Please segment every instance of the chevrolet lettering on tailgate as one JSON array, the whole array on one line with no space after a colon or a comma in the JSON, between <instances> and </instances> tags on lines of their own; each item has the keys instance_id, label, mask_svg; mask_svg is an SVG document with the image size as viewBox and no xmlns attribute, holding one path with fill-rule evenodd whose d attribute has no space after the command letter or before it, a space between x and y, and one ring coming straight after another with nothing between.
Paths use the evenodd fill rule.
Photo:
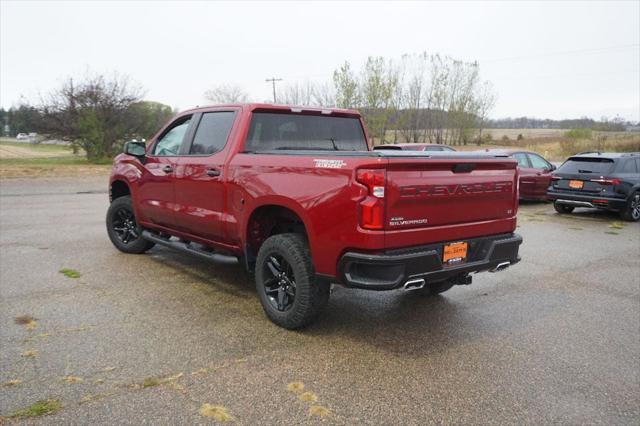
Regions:
<instances>
[{"instance_id":1,"label":"chevrolet lettering on tailgate","mask_svg":"<svg viewBox=\"0 0 640 426\"><path fill-rule=\"evenodd\" d=\"M415 185L400 187L400 197L417 197L440 196L459 196L475 194L496 193L505 192L507 193L512 192L513 182L507 181L502 182L493 182L469 184L427 185Z\"/></svg>"}]
</instances>

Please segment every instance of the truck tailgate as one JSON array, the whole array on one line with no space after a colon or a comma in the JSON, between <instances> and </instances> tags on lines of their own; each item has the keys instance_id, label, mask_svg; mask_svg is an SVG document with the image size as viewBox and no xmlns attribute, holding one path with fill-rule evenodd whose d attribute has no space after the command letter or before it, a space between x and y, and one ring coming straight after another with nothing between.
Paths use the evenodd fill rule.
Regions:
<instances>
[{"instance_id":1,"label":"truck tailgate","mask_svg":"<svg viewBox=\"0 0 640 426\"><path fill-rule=\"evenodd\" d=\"M517 206L517 185L518 179L515 161L507 158L451 158L408 159L391 158L387 166L386 183L386 220L385 229L389 237L395 231L402 231L402 241L397 241L398 245L406 244L410 238L411 231L422 231L414 234L416 245L438 240L441 236L439 230L446 229L451 239L468 238L475 236L474 224L493 222L504 225L496 227L496 233L514 231ZM395 245L392 238L386 238L388 245ZM482 233L488 234L485 226ZM429 230L434 230L433 235L429 235ZM459 232L451 232L455 228Z\"/></svg>"}]
</instances>

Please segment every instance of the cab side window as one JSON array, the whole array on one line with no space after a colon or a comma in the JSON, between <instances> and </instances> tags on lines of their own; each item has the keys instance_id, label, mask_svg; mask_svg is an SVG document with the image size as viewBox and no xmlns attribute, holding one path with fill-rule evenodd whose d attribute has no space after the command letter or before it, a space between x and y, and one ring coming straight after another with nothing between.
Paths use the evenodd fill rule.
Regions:
<instances>
[{"instance_id":1,"label":"cab side window","mask_svg":"<svg viewBox=\"0 0 640 426\"><path fill-rule=\"evenodd\" d=\"M204 113L198 125L193 141L189 151L189 155L209 155L221 151L225 146L235 118L235 112L229 111Z\"/></svg>"},{"instance_id":2,"label":"cab side window","mask_svg":"<svg viewBox=\"0 0 640 426\"><path fill-rule=\"evenodd\" d=\"M186 133L191 121L191 115L180 119L171 126L158 140L155 144L153 150L152 155L159 156L174 156L178 155Z\"/></svg>"},{"instance_id":3,"label":"cab side window","mask_svg":"<svg viewBox=\"0 0 640 426\"><path fill-rule=\"evenodd\" d=\"M551 168L549 163L541 157L537 155L533 154L528 154L530 160L533 168L538 169L549 169Z\"/></svg>"},{"instance_id":4,"label":"cab side window","mask_svg":"<svg viewBox=\"0 0 640 426\"><path fill-rule=\"evenodd\" d=\"M512 156L518 161L518 166L522 168L528 168L530 167L526 154L522 153L517 153Z\"/></svg>"}]
</instances>

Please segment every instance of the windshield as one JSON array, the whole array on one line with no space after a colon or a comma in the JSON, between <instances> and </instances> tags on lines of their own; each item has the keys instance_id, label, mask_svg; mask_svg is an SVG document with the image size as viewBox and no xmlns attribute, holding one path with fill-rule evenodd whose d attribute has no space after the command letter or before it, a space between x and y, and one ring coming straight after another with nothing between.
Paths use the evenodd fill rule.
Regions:
<instances>
[{"instance_id":1,"label":"windshield","mask_svg":"<svg viewBox=\"0 0 640 426\"><path fill-rule=\"evenodd\" d=\"M253 113L249 133L245 145L245 151L286 150L325 150L348 151L367 151L368 149L363 130L359 119L355 118L295 114L289 113Z\"/></svg>"},{"instance_id":2,"label":"windshield","mask_svg":"<svg viewBox=\"0 0 640 426\"><path fill-rule=\"evenodd\" d=\"M557 172L559 173L576 174L590 174L605 175L609 173L614 163L613 160L606 158L589 158L585 157L579 158L571 158L561 165Z\"/></svg>"}]
</instances>

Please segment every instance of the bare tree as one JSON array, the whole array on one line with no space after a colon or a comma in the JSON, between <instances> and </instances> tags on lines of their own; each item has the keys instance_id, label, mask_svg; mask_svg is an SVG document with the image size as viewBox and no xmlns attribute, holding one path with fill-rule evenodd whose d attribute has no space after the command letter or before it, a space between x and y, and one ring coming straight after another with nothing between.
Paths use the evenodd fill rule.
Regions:
<instances>
[{"instance_id":1,"label":"bare tree","mask_svg":"<svg viewBox=\"0 0 640 426\"><path fill-rule=\"evenodd\" d=\"M301 83L298 82L286 85L281 92L279 99L283 104L308 106L313 105L315 88L313 84L309 80Z\"/></svg>"},{"instance_id":2,"label":"bare tree","mask_svg":"<svg viewBox=\"0 0 640 426\"><path fill-rule=\"evenodd\" d=\"M423 140L425 131L424 112L424 103L428 98L426 91L427 87L427 70L429 58L426 53L416 55L403 55L399 85L400 97L400 103L397 126L405 142L411 142L416 143Z\"/></svg>"},{"instance_id":3,"label":"bare tree","mask_svg":"<svg viewBox=\"0 0 640 426\"><path fill-rule=\"evenodd\" d=\"M232 84L222 84L204 92L204 98L215 103L223 104L234 103L243 103L248 102L249 96L242 87Z\"/></svg>"},{"instance_id":4,"label":"bare tree","mask_svg":"<svg viewBox=\"0 0 640 426\"><path fill-rule=\"evenodd\" d=\"M487 122L489 113L495 105L496 101L496 95L493 86L490 82L486 81L479 88L476 94L476 99L478 104L476 116L477 116L477 124L478 132L477 143L480 144L483 142L482 136L482 132Z\"/></svg>"},{"instance_id":5,"label":"bare tree","mask_svg":"<svg viewBox=\"0 0 640 426\"><path fill-rule=\"evenodd\" d=\"M328 82L323 83L319 83L314 86L313 97L314 98L313 105L325 107L336 107L336 96L334 88L332 84Z\"/></svg>"}]
</instances>

